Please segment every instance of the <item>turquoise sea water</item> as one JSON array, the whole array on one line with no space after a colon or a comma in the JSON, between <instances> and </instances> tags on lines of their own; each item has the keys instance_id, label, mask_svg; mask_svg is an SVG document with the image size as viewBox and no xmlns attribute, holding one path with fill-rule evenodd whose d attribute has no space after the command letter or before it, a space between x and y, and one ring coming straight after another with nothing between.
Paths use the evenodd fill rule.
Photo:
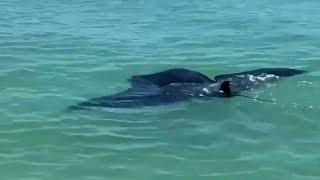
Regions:
<instances>
[{"instance_id":1,"label":"turquoise sea water","mask_svg":"<svg viewBox=\"0 0 320 180\"><path fill-rule=\"evenodd\" d=\"M47 1L41 0L36 1L0 0L0 180L55 180L59 179L78 180L151 180L206 179L237 180L278 179L303 180L320 179L320 40L320 2L315 0L305 1L263 0L259 1L239 0L191 1L119 0L105 1L83 0L76 1L58 0ZM223 99L213 99L209 101L195 101L165 106L130 109L96 109L87 111L67 112L65 108L90 98L110 94L126 89L129 85L127 80L131 75L155 72L174 67L191 68L212 77L217 74L236 72L264 67L287 67L309 70L309 73L284 80L273 87L253 93L261 98L277 100L274 104L241 98Z\"/></svg>"}]
</instances>

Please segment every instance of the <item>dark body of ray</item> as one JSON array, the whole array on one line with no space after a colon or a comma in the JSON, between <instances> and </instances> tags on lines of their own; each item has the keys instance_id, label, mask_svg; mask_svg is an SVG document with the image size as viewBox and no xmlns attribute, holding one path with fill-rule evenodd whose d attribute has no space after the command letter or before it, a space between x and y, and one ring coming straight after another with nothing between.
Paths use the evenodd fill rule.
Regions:
<instances>
[{"instance_id":1,"label":"dark body of ray","mask_svg":"<svg viewBox=\"0 0 320 180\"><path fill-rule=\"evenodd\" d=\"M282 78L297 75L307 71L285 68L264 68L232 74L217 75L212 79L196 71L185 69L172 69L152 74L132 76L129 80L131 83L131 87L124 91L113 95L94 98L71 107L73 109L82 109L88 107L108 107L119 108L130 107L153 106L169 104L171 103L188 100L192 98L206 98L210 97L227 98L239 95L244 92L254 90L276 81Z\"/></svg>"}]
</instances>

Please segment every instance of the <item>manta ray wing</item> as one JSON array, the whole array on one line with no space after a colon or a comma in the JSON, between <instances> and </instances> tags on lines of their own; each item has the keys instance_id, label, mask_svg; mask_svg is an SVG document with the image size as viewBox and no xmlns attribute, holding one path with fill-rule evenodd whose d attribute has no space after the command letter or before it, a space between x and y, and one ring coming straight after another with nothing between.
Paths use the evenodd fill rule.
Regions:
<instances>
[{"instance_id":1,"label":"manta ray wing","mask_svg":"<svg viewBox=\"0 0 320 180\"><path fill-rule=\"evenodd\" d=\"M88 100L77 105L80 106L90 106L115 107L130 107L145 103L144 101L147 100L151 99L160 95L161 91L159 87L155 85L140 84L129 88L128 89L116 94L112 95L95 98Z\"/></svg>"},{"instance_id":2,"label":"manta ray wing","mask_svg":"<svg viewBox=\"0 0 320 180\"><path fill-rule=\"evenodd\" d=\"M227 74L217 75L214 79L218 81L222 81L238 76L238 77L245 76L255 76L266 75L268 74L277 76L282 77L287 77L296 75L301 74L306 72L307 71L287 68L260 68L262 69L258 69L250 71L246 71L238 73Z\"/></svg>"},{"instance_id":3,"label":"manta ray wing","mask_svg":"<svg viewBox=\"0 0 320 180\"><path fill-rule=\"evenodd\" d=\"M162 87L168 85L172 83L210 83L214 82L214 81L205 75L198 72L186 69L170 69L168 70L152 74L140 75L133 76L128 80L131 82L132 86L137 86L142 84L147 85L151 85L149 84L155 85L159 87Z\"/></svg>"},{"instance_id":4,"label":"manta ray wing","mask_svg":"<svg viewBox=\"0 0 320 180\"><path fill-rule=\"evenodd\" d=\"M235 92L240 92L254 90L265 86L280 79L280 78L292 76L300 74L307 72L306 71L287 68L261 68L263 69L259 69L250 71L239 72L241 73L224 74L215 76L215 80L220 82L225 81L230 81L231 83L231 89Z\"/></svg>"}]
</instances>

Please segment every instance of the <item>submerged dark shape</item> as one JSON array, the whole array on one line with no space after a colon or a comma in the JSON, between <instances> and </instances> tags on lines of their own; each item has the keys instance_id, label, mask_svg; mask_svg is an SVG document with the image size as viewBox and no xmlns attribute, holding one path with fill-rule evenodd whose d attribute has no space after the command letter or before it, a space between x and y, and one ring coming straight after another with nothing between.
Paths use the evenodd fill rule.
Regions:
<instances>
[{"instance_id":1,"label":"submerged dark shape","mask_svg":"<svg viewBox=\"0 0 320 180\"><path fill-rule=\"evenodd\" d=\"M185 69L171 69L153 74L132 76L129 80L131 83L131 87L124 91L113 95L94 98L71 107L74 109L80 109L88 107L113 107L118 108L131 107L152 106L163 105L176 102L188 100L192 98L206 98L210 97L225 98L241 95L241 93L257 89L285 77L288 77L304 73L307 71L285 68L265 68L231 74L217 75L212 79L196 71Z\"/></svg>"}]
</instances>

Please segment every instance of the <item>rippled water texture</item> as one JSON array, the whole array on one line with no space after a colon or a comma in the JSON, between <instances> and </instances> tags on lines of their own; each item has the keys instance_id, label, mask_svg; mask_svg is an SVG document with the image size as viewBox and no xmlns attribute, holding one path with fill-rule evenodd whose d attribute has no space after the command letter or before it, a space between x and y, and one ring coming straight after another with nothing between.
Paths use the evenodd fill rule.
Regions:
<instances>
[{"instance_id":1,"label":"rippled water texture","mask_svg":"<svg viewBox=\"0 0 320 180\"><path fill-rule=\"evenodd\" d=\"M40 0L21 1L15 0L0 0L0 172L1 180L55 180L59 179L78 180L114 180L223 179L246 180L269 179L311 180L320 178L320 122L320 80L320 2L315 0L305 1L265 0L253 1L239 0L191 1L121 0L105 1L81 0L77 1L57 0L48 1ZM127 80L131 75L154 72L175 67L191 68L212 77L218 74L236 72L264 67L288 67L307 70L311 72L284 80L274 86L251 94L267 99L274 99L277 103L258 102L240 97L229 99L214 99L207 101L194 101L164 106L135 109L95 109L87 111L67 112L66 108L87 99L121 91L129 86Z\"/></svg>"}]
</instances>

